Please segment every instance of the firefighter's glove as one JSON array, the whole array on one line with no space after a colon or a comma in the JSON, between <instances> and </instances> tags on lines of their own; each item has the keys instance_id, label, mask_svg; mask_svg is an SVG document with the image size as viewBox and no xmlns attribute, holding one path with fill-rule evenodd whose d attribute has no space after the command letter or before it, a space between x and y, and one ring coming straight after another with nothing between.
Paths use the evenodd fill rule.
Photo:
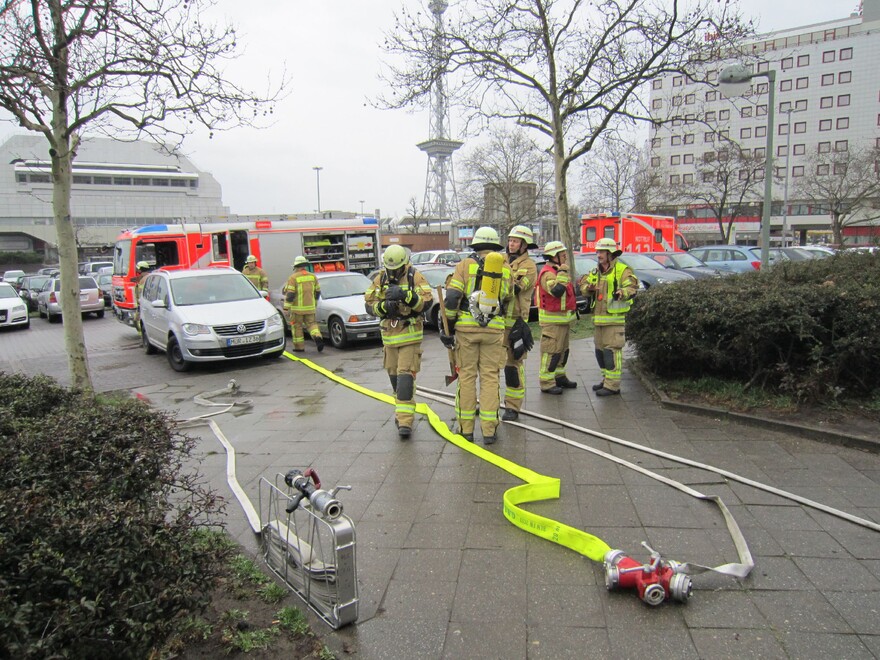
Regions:
<instances>
[{"instance_id":1,"label":"firefighter's glove","mask_svg":"<svg viewBox=\"0 0 880 660\"><path fill-rule=\"evenodd\" d=\"M385 295L385 300L391 302L404 302L406 298L406 292L398 285L392 285L387 288Z\"/></svg>"},{"instance_id":2,"label":"firefighter's glove","mask_svg":"<svg viewBox=\"0 0 880 660\"><path fill-rule=\"evenodd\" d=\"M450 330L448 335L444 333L441 328L440 335L440 339L443 345L448 349L453 349L455 346L455 332L454 328Z\"/></svg>"},{"instance_id":3,"label":"firefighter's glove","mask_svg":"<svg viewBox=\"0 0 880 660\"><path fill-rule=\"evenodd\" d=\"M386 300L381 302L376 306L380 316L384 318L398 318L400 315L400 308L399 310L400 303L396 301L390 301Z\"/></svg>"},{"instance_id":4,"label":"firefighter's glove","mask_svg":"<svg viewBox=\"0 0 880 660\"><path fill-rule=\"evenodd\" d=\"M619 290L615 290L612 295L613 300L621 300L622 298L622 292Z\"/></svg>"},{"instance_id":5,"label":"firefighter's glove","mask_svg":"<svg viewBox=\"0 0 880 660\"><path fill-rule=\"evenodd\" d=\"M405 296L403 300L404 304L412 308L416 306L420 298L414 290L407 290Z\"/></svg>"}]
</instances>

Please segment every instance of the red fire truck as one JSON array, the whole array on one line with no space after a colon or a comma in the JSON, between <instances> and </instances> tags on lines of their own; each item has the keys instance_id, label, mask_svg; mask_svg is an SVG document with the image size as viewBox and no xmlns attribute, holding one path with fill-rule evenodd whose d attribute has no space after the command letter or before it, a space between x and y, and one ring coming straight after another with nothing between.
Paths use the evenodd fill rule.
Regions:
<instances>
[{"instance_id":1,"label":"red fire truck","mask_svg":"<svg viewBox=\"0 0 880 660\"><path fill-rule=\"evenodd\" d=\"M120 321L131 325L135 306L134 293L137 262L145 261L153 268L182 269L227 266L242 270L248 255L256 256L260 267L266 271L272 289L280 289L292 271L293 260L298 255L307 256L314 272L353 271L366 274L379 266L379 252L380 240L378 222L370 217L344 220L316 221L276 221L266 220L220 223L193 223L143 226L123 232L117 239L114 247L113 302L114 313Z\"/></svg>"},{"instance_id":2,"label":"red fire truck","mask_svg":"<svg viewBox=\"0 0 880 660\"><path fill-rule=\"evenodd\" d=\"M581 253L594 252L596 241L601 238L613 238L624 252L650 252L659 251L680 252L688 250L687 241L678 229L675 218L670 216L659 216L633 213L615 214L584 214L581 219Z\"/></svg>"}]
</instances>

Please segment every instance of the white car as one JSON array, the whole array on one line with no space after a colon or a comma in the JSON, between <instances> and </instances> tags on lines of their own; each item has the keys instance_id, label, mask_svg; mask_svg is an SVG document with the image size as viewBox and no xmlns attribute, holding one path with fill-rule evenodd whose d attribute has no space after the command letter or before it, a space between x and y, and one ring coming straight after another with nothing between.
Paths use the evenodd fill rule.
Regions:
<instances>
[{"instance_id":1,"label":"white car","mask_svg":"<svg viewBox=\"0 0 880 660\"><path fill-rule=\"evenodd\" d=\"M463 256L461 253L451 250L429 250L412 253L410 256L410 261L413 265L430 264L436 263L453 265L462 260Z\"/></svg>"},{"instance_id":2,"label":"white car","mask_svg":"<svg viewBox=\"0 0 880 660\"><path fill-rule=\"evenodd\" d=\"M164 351L170 366L176 371L188 371L196 362L223 361L254 356L279 357L285 350L284 322L282 316L253 286L243 274L231 268L221 267L189 270L156 270L147 275L139 302L142 345L147 354Z\"/></svg>"},{"instance_id":3,"label":"white car","mask_svg":"<svg viewBox=\"0 0 880 660\"><path fill-rule=\"evenodd\" d=\"M29 318L27 304L20 296L17 290L10 283L0 283L0 328L13 327L29 328Z\"/></svg>"}]
</instances>

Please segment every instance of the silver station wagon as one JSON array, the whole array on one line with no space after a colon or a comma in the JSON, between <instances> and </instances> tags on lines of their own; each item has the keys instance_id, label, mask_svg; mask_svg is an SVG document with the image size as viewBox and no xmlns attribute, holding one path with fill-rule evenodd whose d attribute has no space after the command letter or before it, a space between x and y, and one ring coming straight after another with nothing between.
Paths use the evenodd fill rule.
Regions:
<instances>
[{"instance_id":1,"label":"silver station wagon","mask_svg":"<svg viewBox=\"0 0 880 660\"><path fill-rule=\"evenodd\" d=\"M196 362L219 361L258 356L279 357L285 349L284 323L281 314L259 293L245 276L232 268L208 268L189 270L157 270L148 275L139 301L140 311L139 328L145 353L151 354L159 350L165 351L170 366L176 371L187 371Z\"/></svg>"}]
</instances>

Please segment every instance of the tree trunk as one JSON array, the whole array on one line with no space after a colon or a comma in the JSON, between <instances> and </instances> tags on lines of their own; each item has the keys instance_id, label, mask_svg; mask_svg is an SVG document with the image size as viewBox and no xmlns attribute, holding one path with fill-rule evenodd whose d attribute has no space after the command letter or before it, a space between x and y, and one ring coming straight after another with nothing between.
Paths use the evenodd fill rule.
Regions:
<instances>
[{"instance_id":1,"label":"tree trunk","mask_svg":"<svg viewBox=\"0 0 880 660\"><path fill-rule=\"evenodd\" d=\"M843 247L842 222L840 214L833 213L831 225L832 227L833 243L837 246Z\"/></svg>"},{"instance_id":2,"label":"tree trunk","mask_svg":"<svg viewBox=\"0 0 880 660\"><path fill-rule=\"evenodd\" d=\"M78 256L71 214L71 193L73 152L67 132L66 117L57 123L53 132L52 147L50 151L54 181L53 190L53 210L57 236L62 288L60 295L65 343L71 387L83 391L92 391L93 387L91 382L79 303L80 290L78 268Z\"/></svg>"},{"instance_id":3,"label":"tree trunk","mask_svg":"<svg viewBox=\"0 0 880 660\"><path fill-rule=\"evenodd\" d=\"M556 208L557 220L561 239L567 249L569 269L573 279L576 274L573 256L573 248L574 242L568 213L567 188L566 178L567 172L567 166L565 162L565 149L562 128L561 124L557 124L553 137L554 175L556 190Z\"/></svg>"}]
</instances>

